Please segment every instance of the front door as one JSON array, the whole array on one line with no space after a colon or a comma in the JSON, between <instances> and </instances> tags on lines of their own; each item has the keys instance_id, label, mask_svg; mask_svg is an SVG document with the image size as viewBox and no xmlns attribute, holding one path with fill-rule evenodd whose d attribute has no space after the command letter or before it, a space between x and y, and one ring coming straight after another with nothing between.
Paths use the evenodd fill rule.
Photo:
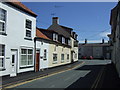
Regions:
<instances>
[{"instance_id":1,"label":"front door","mask_svg":"<svg viewBox=\"0 0 120 90\"><path fill-rule=\"evenodd\" d=\"M39 70L39 65L40 53L38 50L36 53L36 72L40 71Z\"/></svg>"},{"instance_id":2,"label":"front door","mask_svg":"<svg viewBox=\"0 0 120 90\"><path fill-rule=\"evenodd\" d=\"M11 67L11 72L10 77L13 77L17 75L17 51L12 51L11 58L11 65L12 69Z\"/></svg>"}]
</instances>

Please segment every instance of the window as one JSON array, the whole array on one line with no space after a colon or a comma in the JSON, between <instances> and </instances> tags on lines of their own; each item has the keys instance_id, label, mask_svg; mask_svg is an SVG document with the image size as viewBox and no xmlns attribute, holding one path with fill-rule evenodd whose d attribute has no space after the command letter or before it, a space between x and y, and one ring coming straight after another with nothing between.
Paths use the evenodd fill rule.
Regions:
<instances>
[{"instance_id":1,"label":"window","mask_svg":"<svg viewBox=\"0 0 120 90\"><path fill-rule=\"evenodd\" d=\"M55 33L53 33L53 39L54 41L58 41L58 35Z\"/></svg>"},{"instance_id":2,"label":"window","mask_svg":"<svg viewBox=\"0 0 120 90\"><path fill-rule=\"evenodd\" d=\"M0 44L0 69L3 68L4 68L4 64L5 54L5 46Z\"/></svg>"},{"instance_id":3,"label":"window","mask_svg":"<svg viewBox=\"0 0 120 90\"><path fill-rule=\"evenodd\" d=\"M68 39L68 45L71 45L71 41L72 40Z\"/></svg>"},{"instance_id":4,"label":"window","mask_svg":"<svg viewBox=\"0 0 120 90\"><path fill-rule=\"evenodd\" d=\"M53 54L53 63L57 63L57 54Z\"/></svg>"},{"instance_id":5,"label":"window","mask_svg":"<svg viewBox=\"0 0 120 90\"><path fill-rule=\"evenodd\" d=\"M61 54L61 61L63 64L64 60L64 54Z\"/></svg>"},{"instance_id":6,"label":"window","mask_svg":"<svg viewBox=\"0 0 120 90\"><path fill-rule=\"evenodd\" d=\"M32 21L28 20L26 20L26 36L27 38L31 38L31 33L32 25Z\"/></svg>"},{"instance_id":7,"label":"window","mask_svg":"<svg viewBox=\"0 0 120 90\"><path fill-rule=\"evenodd\" d=\"M31 49L21 49L21 66L29 66L33 65L33 50Z\"/></svg>"},{"instance_id":8,"label":"window","mask_svg":"<svg viewBox=\"0 0 120 90\"><path fill-rule=\"evenodd\" d=\"M44 60L48 59L47 58L47 50L45 48L44 53Z\"/></svg>"},{"instance_id":9,"label":"window","mask_svg":"<svg viewBox=\"0 0 120 90\"><path fill-rule=\"evenodd\" d=\"M0 33L5 33L5 29L6 19L6 11L0 8Z\"/></svg>"},{"instance_id":10,"label":"window","mask_svg":"<svg viewBox=\"0 0 120 90\"><path fill-rule=\"evenodd\" d=\"M67 61L69 61L69 54L67 54Z\"/></svg>"},{"instance_id":11,"label":"window","mask_svg":"<svg viewBox=\"0 0 120 90\"><path fill-rule=\"evenodd\" d=\"M77 59L77 53L75 53L74 58Z\"/></svg>"},{"instance_id":12,"label":"window","mask_svg":"<svg viewBox=\"0 0 120 90\"><path fill-rule=\"evenodd\" d=\"M65 39L66 38L62 37L62 43L65 44Z\"/></svg>"}]
</instances>

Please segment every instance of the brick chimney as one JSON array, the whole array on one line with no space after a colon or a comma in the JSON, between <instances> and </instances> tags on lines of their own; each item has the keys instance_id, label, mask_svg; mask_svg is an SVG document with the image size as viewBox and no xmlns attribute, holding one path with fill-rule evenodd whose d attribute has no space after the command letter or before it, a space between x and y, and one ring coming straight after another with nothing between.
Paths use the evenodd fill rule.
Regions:
<instances>
[{"instance_id":1,"label":"brick chimney","mask_svg":"<svg viewBox=\"0 0 120 90\"><path fill-rule=\"evenodd\" d=\"M87 44L87 39L85 39L85 44Z\"/></svg>"},{"instance_id":2,"label":"brick chimney","mask_svg":"<svg viewBox=\"0 0 120 90\"><path fill-rule=\"evenodd\" d=\"M102 44L106 43L105 42L103 38L102 40Z\"/></svg>"},{"instance_id":3,"label":"brick chimney","mask_svg":"<svg viewBox=\"0 0 120 90\"><path fill-rule=\"evenodd\" d=\"M57 17L53 17L52 20L52 24L59 24L59 18Z\"/></svg>"}]
</instances>

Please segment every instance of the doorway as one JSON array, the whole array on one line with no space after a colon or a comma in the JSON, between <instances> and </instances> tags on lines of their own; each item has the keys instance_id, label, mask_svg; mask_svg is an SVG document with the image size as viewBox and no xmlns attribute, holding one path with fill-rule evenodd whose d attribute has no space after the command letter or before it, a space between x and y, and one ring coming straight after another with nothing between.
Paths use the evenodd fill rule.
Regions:
<instances>
[{"instance_id":1,"label":"doorway","mask_svg":"<svg viewBox=\"0 0 120 90\"><path fill-rule=\"evenodd\" d=\"M38 49L36 52L36 72L40 71L39 70L39 66L40 58L40 51Z\"/></svg>"}]
</instances>

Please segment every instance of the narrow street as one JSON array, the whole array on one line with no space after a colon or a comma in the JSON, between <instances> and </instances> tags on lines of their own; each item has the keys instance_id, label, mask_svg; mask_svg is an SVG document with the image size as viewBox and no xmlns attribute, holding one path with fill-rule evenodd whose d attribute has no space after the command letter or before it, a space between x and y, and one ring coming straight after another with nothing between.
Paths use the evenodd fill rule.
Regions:
<instances>
[{"instance_id":1,"label":"narrow street","mask_svg":"<svg viewBox=\"0 0 120 90\"><path fill-rule=\"evenodd\" d=\"M71 70L64 71L59 73L51 74L53 75L46 76L42 78L38 78L34 80L30 81L26 81L26 82L15 85L9 86L6 88L67 88L65 89L74 88L97 88L99 86L99 82L101 82L102 75L105 69L105 66L110 64L112 62L109 60L83 60L84 63L83 63L77 67Z\"/></svg>"}]
</instances>

